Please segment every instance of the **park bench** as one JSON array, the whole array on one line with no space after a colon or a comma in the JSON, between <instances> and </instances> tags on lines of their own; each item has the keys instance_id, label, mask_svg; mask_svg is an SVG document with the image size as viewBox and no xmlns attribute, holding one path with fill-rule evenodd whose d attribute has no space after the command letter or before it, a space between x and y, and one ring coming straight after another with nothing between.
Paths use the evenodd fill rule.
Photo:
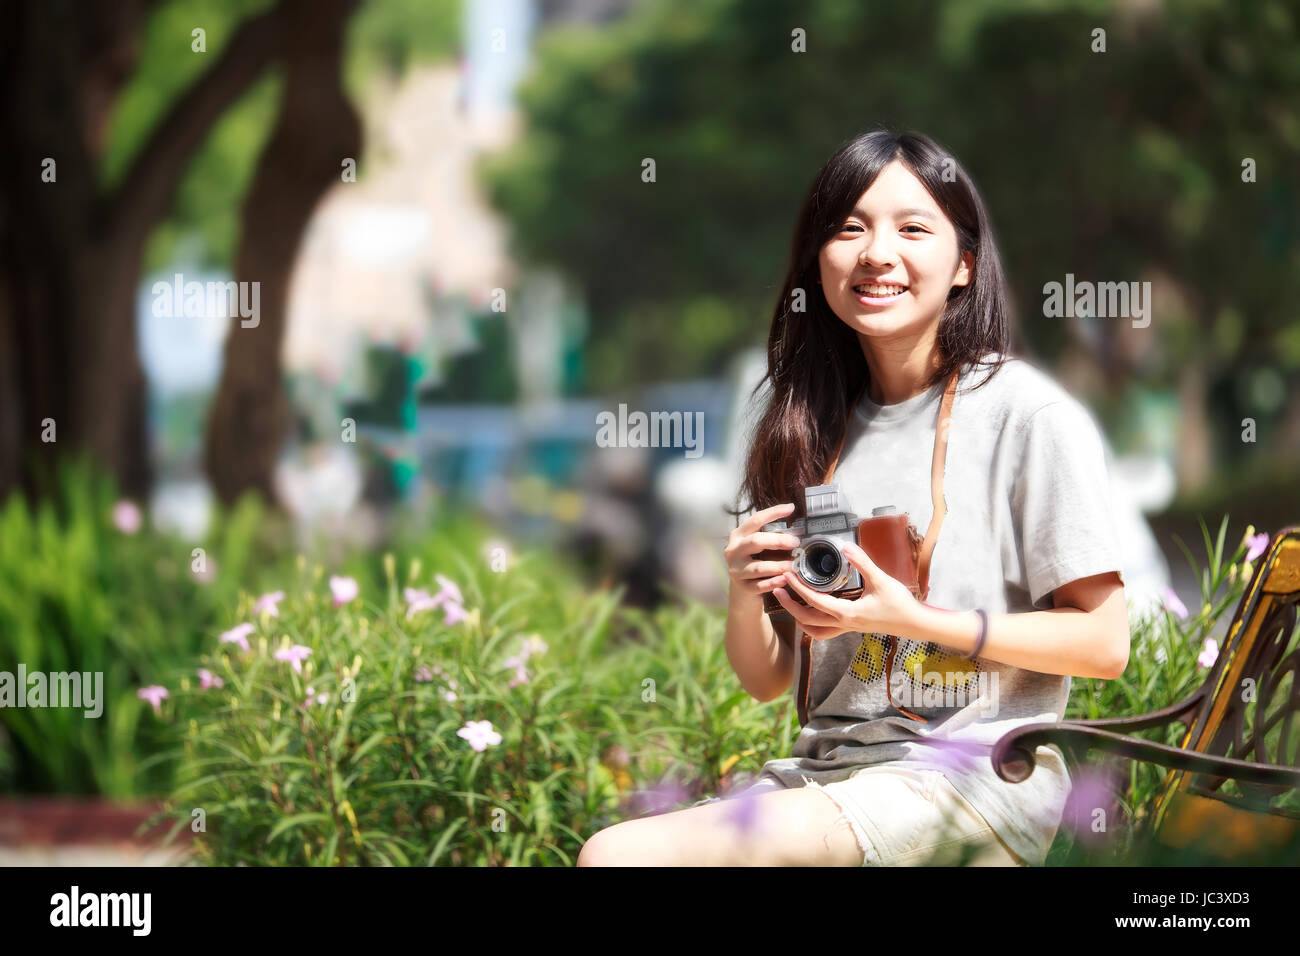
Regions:
<instances>
[{"instance_id":1,"label":"park bench","mask_svg":"<svg viewBox=\"0 0 1300 956\"><path fill-rule=\"evenodd\" d=\"M996 773L1010 783L1025 780L1034 769L1034 748L1049 743L1061 748L1073 779L1090 749L1169 768L1143 834L1160 847L1179 852L1190 849L1227 862L1278 847L1300 847L1300 813L1294 800L1300 781L1300 727L1292 727L1300 710L1300 642L1297 638L1297 605L1300 600L1300 526L1290 526L1274 535L1237 607L1222 648L1204 683L1182 701L1153 712L1132 717L1026 724L1000 738L991 756ZM1131 732L1166 726L1175 720L1186 728L1177 748L1134 736ZM1281 800L1291 800L1291 807L1277 805Z\"/></svg>"}]
</instances>

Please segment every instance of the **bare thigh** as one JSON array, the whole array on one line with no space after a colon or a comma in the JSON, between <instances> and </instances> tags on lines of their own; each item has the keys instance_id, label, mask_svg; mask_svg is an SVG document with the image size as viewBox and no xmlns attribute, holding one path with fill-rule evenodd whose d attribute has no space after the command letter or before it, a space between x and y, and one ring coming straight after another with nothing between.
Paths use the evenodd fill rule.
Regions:
<instances>
[{"instance_id":1,"label":"bare thigh","mask_svg":"<svg viewBox=\"0 0 1300 956\"><path fill-rule=\"evenodd\" d=\"M863 853L849 827L835 826L841 812L834 802L812 788L792 788L736 797L641 819L626 821L600 831L585 843L577 861L579 866L862 866Z\"/></svg>"}]
</instances>

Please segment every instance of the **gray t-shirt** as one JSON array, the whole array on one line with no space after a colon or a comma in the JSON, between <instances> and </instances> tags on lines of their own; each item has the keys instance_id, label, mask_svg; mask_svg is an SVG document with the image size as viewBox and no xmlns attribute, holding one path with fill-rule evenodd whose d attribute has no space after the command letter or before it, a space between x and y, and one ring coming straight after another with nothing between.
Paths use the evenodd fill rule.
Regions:
<instances>
[{"instance_id":1,"label":"gray t-shirt","mask_svg":"<svg viewBox=\"0 0 1300 956\"><path fill-rule=\"evenodd\" d=\"M952 610L985 609L990 615L1052 609L1052 591L1082 577L1122 570L1111 506L1105 447L1091 412L1042 371L1014 356L983 386L968 392L989 374L986 367L964 366L954 400L943 484L947 511L932 555L928 604ZM1070 677L1040 673L981 659L972 663L936 644L901 639L892 662L892 699L929 721L923 724L900 713L885 697L883 635L848 633L812 643L808 718L789 757L766 762L754 786L802 787L806 778L826 785L863 766L904 760L910 768L940 770L1014 852L1033 865L1042 865L1061 820L1071 783L1059 748L1039 746L1034 773L1022 783L1006 783L994 773L989 755L996 740L1019 724L1062 720L1069 695ZM864 394L851 423L835 478L857 515L868 516L875 507L894 504L924 536L932 515L930 471L937 416L943 383L894 406L879 406ZM803 632L796 627L794 689L800 685L798 644Z\"/></svg>"}]
</instances>

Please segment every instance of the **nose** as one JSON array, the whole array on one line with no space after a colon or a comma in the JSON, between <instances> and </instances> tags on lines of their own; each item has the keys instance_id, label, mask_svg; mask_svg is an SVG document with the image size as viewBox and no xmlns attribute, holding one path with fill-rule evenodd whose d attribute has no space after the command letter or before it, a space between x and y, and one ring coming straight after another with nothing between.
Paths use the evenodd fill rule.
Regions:
<instances>
[{"instance_id":1,"label":"nose","mask_svg":"<svg viewBox=\"0 0 1300 956\"><path fill-rule=\"evenodd\" d=\"M866 266L873 265L879 267L892 265L894 261L894 249L890 233L886 230L881 229L872 234L865 242L864 246L859 255L860 264Z\"/></svg>"}]
</instances>

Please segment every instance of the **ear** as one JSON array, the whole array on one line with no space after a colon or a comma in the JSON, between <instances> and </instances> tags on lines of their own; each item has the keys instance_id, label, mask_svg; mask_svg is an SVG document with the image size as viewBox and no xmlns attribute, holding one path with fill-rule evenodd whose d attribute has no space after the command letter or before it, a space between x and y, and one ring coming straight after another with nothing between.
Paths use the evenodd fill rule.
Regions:
<instances>
[{"instance_id":1,"label":"ear","mask_svg":"<svg viewBox=\"0 0 1300 956\"><path fill-rule=\"evenodd\" d=\"M974 258L973 253L965 252L961 254L957 271L952 284L955 287L968 285L973 276L974 264Z\"/></svg>"}]
</instances>

